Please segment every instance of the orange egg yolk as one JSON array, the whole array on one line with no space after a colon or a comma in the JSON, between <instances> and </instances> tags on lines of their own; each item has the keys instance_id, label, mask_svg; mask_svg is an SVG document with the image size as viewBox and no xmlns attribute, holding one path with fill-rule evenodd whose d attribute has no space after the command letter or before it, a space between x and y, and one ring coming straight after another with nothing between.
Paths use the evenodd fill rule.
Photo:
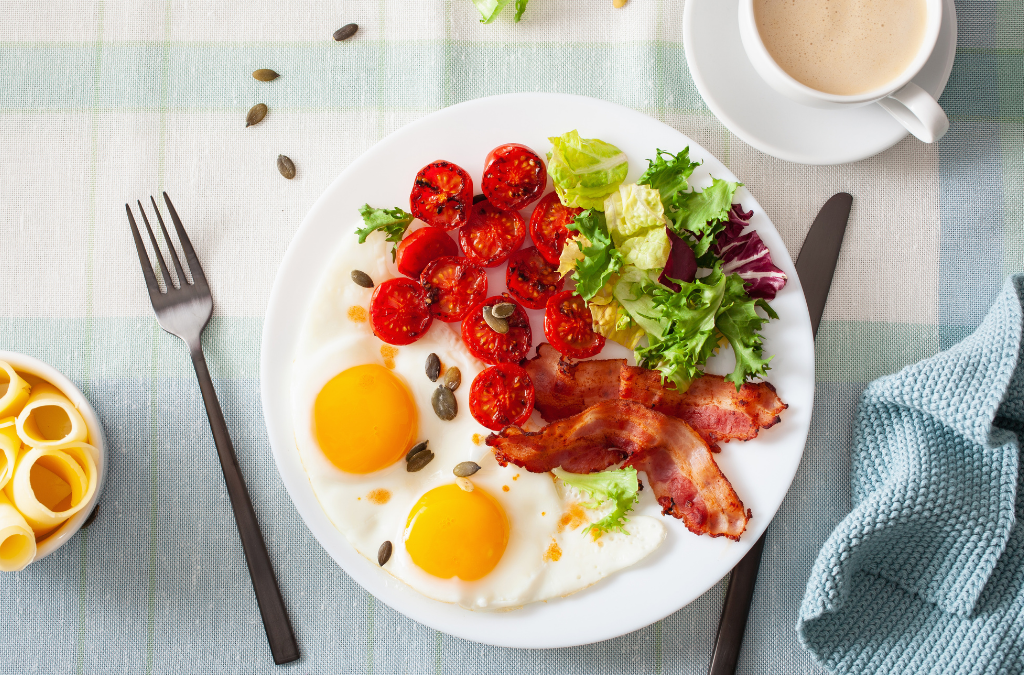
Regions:
<instances>
[{"instance_id":1,"label":"orange egg yolk","mask_svg":"<svg viewBox=\"0 0 1024 675\"><path fill-rule=\"evenodd\" d=\"M366 364L347 369L328 382L317 396L314 407L314 419L316 438L326 457L340 470L351 473L364 474L386 468L404 456L416 437L416 409L411 395L407 388L392 372L377 364Z\"/></svg>"},{"instance_id":2,"label":"orange egg yolk","mask_svg":"<svg viewBox=\"0 0 1024 675\"><path fill-rule=\"evenodd\" d=\"M431 489L421 497L411 511L407 522L405 547L414 563L429 574L446 579L456 576L465 581L477 580L491 572L502 556L508 542L509 526L505 512L494 498L479 488L468 493L452 483Z\"/></svg>"}]
</instances>

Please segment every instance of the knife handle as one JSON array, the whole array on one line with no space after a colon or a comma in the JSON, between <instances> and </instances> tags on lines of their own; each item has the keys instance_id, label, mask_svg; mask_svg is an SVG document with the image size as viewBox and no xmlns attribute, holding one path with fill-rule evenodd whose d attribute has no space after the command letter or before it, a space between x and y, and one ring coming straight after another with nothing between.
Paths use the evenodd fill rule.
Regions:
<instances>
[{"instance_id":1,"label":"knife handle","mask_svg":"<svg viewBox=\"0 0 1024 675\"><path fill-rule=\"evenodd\" d=\"M750 608L754 592L766 534L762 534L755 544L734 568L731 574L722 611L710 668L709 675L734 675L743 641Z\"/></svg>"}]
</instances>

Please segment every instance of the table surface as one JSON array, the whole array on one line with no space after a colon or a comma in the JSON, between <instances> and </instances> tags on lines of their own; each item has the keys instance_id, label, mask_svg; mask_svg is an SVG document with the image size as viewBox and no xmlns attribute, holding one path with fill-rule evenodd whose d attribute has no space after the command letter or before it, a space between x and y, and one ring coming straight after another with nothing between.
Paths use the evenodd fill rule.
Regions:
<instances>
[{"instance_id":1,"label":"table surface","mask_svg":"<svg viewBox=\"0 0 1024 675\"><path fill-rule=\"evenodd\" d=\"M331 180L359 154L402 125L452 103L498 93L539 90L582 94L614 101L652 115L691 136L727 164L767 210L794 257L816 211L831 194L845 189L855 198L846 241L817 341L816 408L801 469L771 527L740 667L740 673L822 673L798 643L793 627L811 564L823 540L850 508L848 453L852 412L865 383L952 345L977 326L1007 273L1024 269L1024 9L1020 2L958 2L959 54L942 103L952 121L949 133L932 147L910 138L874 158L833 168L795 165L766 156L731 135L705 108L687 71L681 36L683 1L633 0L619 11L607 0L534 0L518 25L507 11L494 25L481 25L469 0L381 0L356 3L251 0L247 2L5 3L0 40L0 346L45 359L77 382L101 415L110 444L108 480L95 522L52 556L18 573L0 575L0 673L165 673L293 672L302 673L701 673L707 669L726 582L661 622L617 639L578 648L538 651L493 648L459 640L414 623L365 594L330 560L298 518L274 467L260 412L257 364L264 309L278 263L307 210ZM127 227L123 204L164 190L176 201L210 281L217 309L203 340L217 389L303 652L302 661L277 669L272 667L196 382L183 344L162 332L154 320ZM271 108L264 123L244 130L245 113L258 101ZM335 44L330 33L349 21L361 26L353 40ZM278 153L295 160L297 177L287 182L276 171ZM283 74L272 84L253 81L250 71L265 66Z\"/></svg>"}]
</instances>

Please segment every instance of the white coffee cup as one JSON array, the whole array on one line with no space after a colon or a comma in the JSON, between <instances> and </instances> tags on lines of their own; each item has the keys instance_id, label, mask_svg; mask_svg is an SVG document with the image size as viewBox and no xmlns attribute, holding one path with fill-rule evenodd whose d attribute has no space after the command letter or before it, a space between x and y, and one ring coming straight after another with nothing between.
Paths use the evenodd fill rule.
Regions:
<instances>
[{"instance_id":1,"label":"white coffee cup","mask_svg":"<svg viewBox=\"0 0 1024 675\"><path fill-rule=\"evenodd\" d=\"M926 143L931 143L942 137L948 129L949 121L944 111L930 94L911 81L923 67L933 52L938 38L943 12L943 0L925 0L927 13L923 40L917 54L905 70L896 78L873 90L853 95L830 94L812 88L798 81L781 68L771 56L760 37L754 11L754 0L739 0L739 27L742 43L748 57L759 74L776 91L802 104L818 108L842 108L862 106L877 103L886 110L912 134Z\"/></svg>"}]
</instances>

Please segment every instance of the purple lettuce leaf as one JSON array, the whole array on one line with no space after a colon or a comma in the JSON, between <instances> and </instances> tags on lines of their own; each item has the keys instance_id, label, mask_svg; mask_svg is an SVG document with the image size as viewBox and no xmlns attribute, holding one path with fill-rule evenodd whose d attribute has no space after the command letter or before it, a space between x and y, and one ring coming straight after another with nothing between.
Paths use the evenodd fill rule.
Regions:
<instances>
[{"instance_id":1,"label":"purple lettuce leaf","mask_svg":"<svg viewBox=\"0 0 1024 675\"><path fill-rule=\"evenodd\" d=\"M665 228L671 243L670 253L664 269L657 281L678 293L682 287L670 280L677 280L689 283L694 282L698 267L694 252L684 239L680 237L670 228Z\"/></svg>"},{"instance_id":2,"label":"purple lettuce leaf","mask_svg":"<svg viewBox=\"0 0 1024 675\"><path fill-rule=\"evenodd\" d=\"M754 229L743 235L743 231L748 225L753 212L744 212L741 205L733 203L725 229L718 236L711 249L714 255L723 260L722 271L725 275L738 274L745 282L745 289L751 298L770 300L774 299L777 292L785 286L787 279L785 273L773 264L769 251ZM671 252L675 253L675 245Z\"/></svg>"}]
</instances>

